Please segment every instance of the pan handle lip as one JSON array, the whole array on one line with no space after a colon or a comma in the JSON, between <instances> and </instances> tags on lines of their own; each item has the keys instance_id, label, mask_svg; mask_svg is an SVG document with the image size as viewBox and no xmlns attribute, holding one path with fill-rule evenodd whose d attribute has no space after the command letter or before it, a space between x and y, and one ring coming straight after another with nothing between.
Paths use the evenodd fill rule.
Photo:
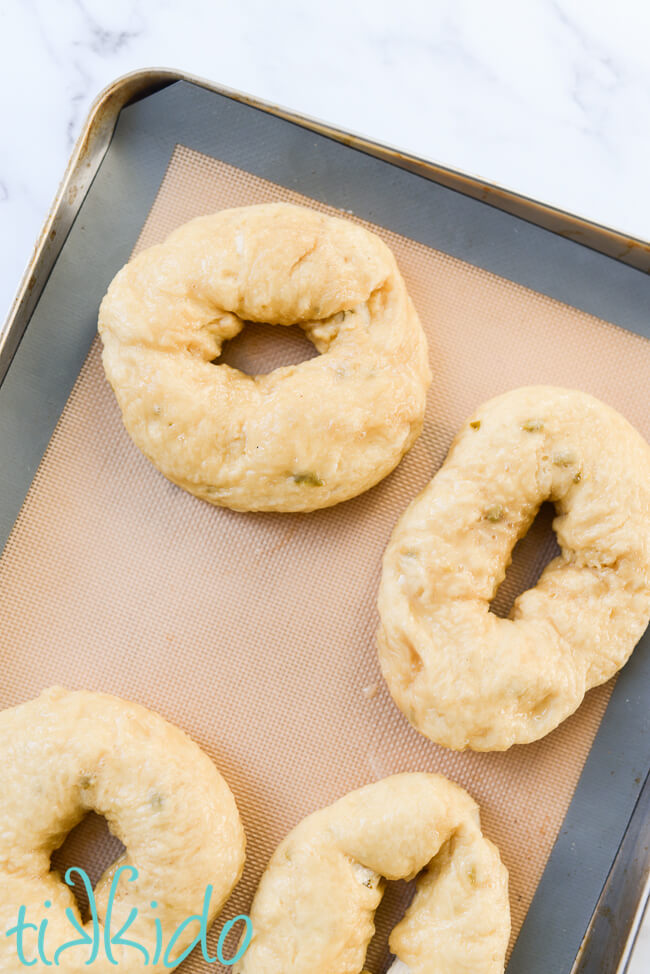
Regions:
<instances>
[{"instance_id":1,"label":"pan handle lip","mask_svg":"<svg viewBox=\"0 0 650 974\"><path fill-rule=\"evenodd\" d=\"M0 327L0 382L3 377L53 264L61 249L73 220L109 145L120 112L125 107L179 81L187 82L295 123L446 186L569 238L650 274L650 244L619 231L511 190L494 182L487 182L478 176L418 156L396 147L373 141L370 137L342 130L328 123L273 104L262 99L174 68L153 66L140 68L117 77L100 91L92 103L6 319Z\"/></svg>"}]
</instances>

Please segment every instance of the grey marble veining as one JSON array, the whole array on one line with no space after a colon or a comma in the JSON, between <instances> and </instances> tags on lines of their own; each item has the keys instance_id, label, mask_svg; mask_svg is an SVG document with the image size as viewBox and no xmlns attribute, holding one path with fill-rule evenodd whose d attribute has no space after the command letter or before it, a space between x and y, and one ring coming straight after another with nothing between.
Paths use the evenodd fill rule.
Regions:
<instances>
[{"instance_id":1,"label":"grey marble veining","mask_svg":"<svg viewBox=\"0 0 650 974\"><path fill-rule=\"evenodd\" d=\"M0 0L0 321L4 318L91 102L98 92L117 76L143 66L171 66L256 95L501 184L647 240L650 235L650 195L646 189L650 147L650 5L639 0L441 0L330 0L329 4L297 0L183 0ZM645 923L628 974L646 974L650 967L650 922Z\"/></svg>"},{"instance_id":2,"label":"grey marble veining","mask_svg":"<svg viewBox=\"0 0 650 974\"><path fill-rule=\"evenodd\" d=\"M115 76L145 65L178 67L475 174L643 238L650 236L650 197L645 189L647 160L650 155L650 61L647 56L650 7L635 0L526 0L434 0L426 4L413 0L366 0L312 4L299 0L227 2L223 0L110 0L1 0L0 5L0 62L4 83L0 92L0 306L7 308L93 97Z\"/></svg>"}]
</instances>

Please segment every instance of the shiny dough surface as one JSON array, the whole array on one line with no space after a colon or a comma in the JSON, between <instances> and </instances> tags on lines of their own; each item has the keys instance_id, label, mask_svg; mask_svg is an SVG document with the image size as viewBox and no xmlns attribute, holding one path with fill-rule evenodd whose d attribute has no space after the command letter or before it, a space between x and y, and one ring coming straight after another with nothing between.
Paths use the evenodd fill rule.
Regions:
<instances>
[{"instance_id":1,"label":"shiny dough surface","mask_svg":"<svg viewBox=\"0 0 650 974\"><path fill-rule=\"evenodd\" d=\"M397 958L391 971L398 974L502 974L510 927L507 875L496 848L481 833L478 808L467 793L438 774L408 773L393 776L359 789L303 820L282 842L271 859L258 888L250 911L254 933L250 948L234 969L239 974L360 974L374 929L373 916L382 896L384 880L417 879L415 896L402 921L392 931L388 945Z\"/></svg>"},{"instance_id":2,"label":"shiny dough surface","mask_svg":"<svg viewBox=\"0 0 650 974\"><path fill-rule=\"evenodd\" d=\"M208 502L241 510L308 511L337 503L367 490L393 469L421 431L430 376L425 336L392 253L377 236L352 222L293 205L278 203L238 208L195 219L176 230L165 242L136 256L116 275L101 305L99 321L105 371L119 402L125 427L138 447L170 480ZM238 334L247 320L285 326L298 323L321 355L304 362L252 377L217 361L224 341Z\"/></svg>"},{"instance_id":3,"label":"shiny dough surface","mask_svg":"<svg viewBox=\"0 0 650 974\"><path fill-rule=\"evenodd\" d=\"M650 614L650 446L618 412L584 392L541 386L513 390L482 405L459 432L441 469L399 520L385 552L379 598L379 653L382 670L396 703L417 729L440 744L456 749L498 750L538 739L552 730L578 707L586 691L612 677L627 659L646 628ZM518 596L508 619L498 618L489 607L505 575L516 541L526 533L543 501L555 503L554 528L562 554L547 565L536 586Z\"/></svg>"},{"instance_id":4,"label":"shiny dough surface","mask_svg":"<svg viewBox=\"0 0 650 974\"><path fill-rule=\"evenodd\" d=\"M126 854L106 870L94 890L99 916L103 924L112 876L118 865L131 864L140 872L135 882L121 876L113 906L112 931L120 930L133 907L139 912L127 935L155 954L154 916L160 919L165 945L178 926L192 914L202 913L207 884L213 885L209 920L213 920L240 877L244 862L245 838L236 805L228 786L206 754L181 731L144 707L104 694L53 688L34 700L0 713L0 750L2 770L0 850L0 929L4 932L16 923L19 905L27 906L26 920L38 923L47 914L46 956L51 960L56 948L77 936L64 911L70 907L80 923L79 912L71 889L50 868L50 855L90 809L104 815L113 834L125 844ZM58 970L71 974L169 970L163 963L144 965L144 956L134 948L113 946L117 966L110 963L101 941L99 956L88 965L90 946L71 947L60 955ZM0 935L0 970L10 972L48 970L40 961L26 969L17 958L15 937L11 939ZM25 934L25 954L29 962L37 958L35 932ZM172 959L196 936L196 923L180 938ZM90 923L85 928L92 937Z\"/></svg>"}]
</instances>

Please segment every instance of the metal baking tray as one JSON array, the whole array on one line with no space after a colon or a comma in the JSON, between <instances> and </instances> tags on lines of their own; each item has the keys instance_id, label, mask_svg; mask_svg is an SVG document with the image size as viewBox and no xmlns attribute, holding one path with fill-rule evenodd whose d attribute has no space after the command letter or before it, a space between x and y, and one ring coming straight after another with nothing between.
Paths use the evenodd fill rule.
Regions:
<instances>
[{"instance_id":1,"label":"metal baking tray","mask_svg":"<svg viewBox=\"0 0 650 974\"><path fill-rule=\"evenodd\" d=\"M117 80L98 97L90 112L0 338L0 544L4 546L96 331L96 305L116 270L125 262L154 197L176 142L281 183L281 162L292 156L292 189L371 219L378 214L367 174L370 163L390 174L410 173L426 180L440 217L435 226L418 221L418 200L414 198L407 225L388 197L382 200L381 222L439 249L650 338L650 245L480 180L184 74L167 70L141 70ZM642 913L650 874L650 751L648 744L650 689L650 639L647 633L618 680L559 835L511 957L507 974L602 974L624 970ZM322 168L326 145L329 152L352 153L356 159L345 184L334 185ZM110 185L96 178L116 136L123 149L120 165L113 167ZM20 342L29 330L39 337L41 359L26 370ZM56 328L39 309L39 299L56 263L51 280L56 304ZM120 208L120 233L111 222L110 193L125 193L128 205ZM610 775L616 775L616 789L603 793ZM91 262L94 268L92 288L83 269ZM266 147L263 157L250 148L262 140Z\"/></svg>"}]
</instances>

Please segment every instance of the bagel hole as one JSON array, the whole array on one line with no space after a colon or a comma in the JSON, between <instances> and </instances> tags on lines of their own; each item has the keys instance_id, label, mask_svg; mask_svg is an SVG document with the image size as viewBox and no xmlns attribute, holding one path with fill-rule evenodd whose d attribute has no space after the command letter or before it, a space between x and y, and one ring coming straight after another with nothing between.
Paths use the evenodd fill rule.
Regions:
<instances>
[{"instance_id":1,"label":"bagel hole","mask_svg":"<svg viewBox=\"0 0 650 974\"><path fill-rule=\"evenodd\" d=\"M68 834L62 845L51 854L51 870L58 872L63 882L67 870L74 867L84 869L94 890L98 881L107 868L124 853L125 848L118 838L111 833L105 817L90 811ZM83 922L89 918L89 905L86 893L80 878L74 874L75 885L70 888L78 906Z\"/></svg>"},{"instance_id":2,"label":"bagel hole","mask_svg":"<svg viewBox=\"0 0 650 974\"><path fill-rule=\"evenodd\" d=\"M234 338L224 343L220 357L214 360L215 364L225 364L251 376L269 373L280 367L294 365L315 357L319 354L317 350L299 325L284 326L247 322L241 332Z\"/></svg>"},{"instance_id":3,"label":"bagel hole","mask_svg":"<svg viewBox=\"0 0 650 974\"><path fill-rule=\"evenodd\" d=\"M561 553L553 530L552 523L556 513L554 506L550 501L541 506L533 523L524 537L519 540L513 551L511 564L508 566L505 577L490 605L491 611L501 618L507 618L517 597L523 592L535 586L546 565Z\"/></svg>"},{"instance_id":4,"label":"bagel hole","mask_svg":"<svg viewBox=\"0 0 650 974\"><path fill-rule=\"evenodd\" d=\"M383 895L374 917L375 931L367 950L364 968L385 974L393 963L395 959L388 948L388 941L391 931L402 919L412 900L415 893L416 886L415 879L409 882L402 880L385 882Z\"/></svg>"}]
</instances>

